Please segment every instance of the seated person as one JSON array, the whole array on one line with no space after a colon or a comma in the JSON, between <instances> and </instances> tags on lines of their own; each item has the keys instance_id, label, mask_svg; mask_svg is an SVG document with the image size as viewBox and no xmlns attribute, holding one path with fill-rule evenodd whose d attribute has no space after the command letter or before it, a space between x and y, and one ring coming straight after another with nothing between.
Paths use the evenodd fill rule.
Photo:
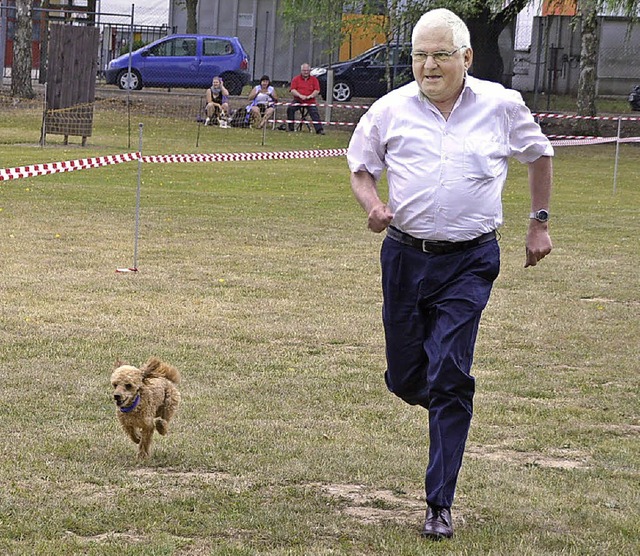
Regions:
<instances>
[{"instance_id":1,"label":"seated person","mask_svg":"<svg viewBox=\"0 0 640 556\"><path fill-rule=\"evenodd\" d=\"M229 106L228 101L229 91L223 86L223 81L219 76L215 76L212 81L212 86L206 92L206 97L207 103L205 109L206 116L205 125L216 125L220 119L226 123L229 112Z\"/></svg>"},{"instance_id":2,"label":"seated person","mask_svg":"<svg viewBox=\"0 0 640 556\"><path fill-rule=\"evenodd\" d=\"M311 118L317 134L325 135L316 104L316 97L320 91L320 86L316 77L310 75L310 66L307 62L301 65L301 74L293 78L291 83L290 90L293 96L293 103L299 106L291 105L287 108L288 131L294 131L295 112L305 107L308 113Z\"/></svg>"},{"instance_id":3,"label":"seated person","mask_svg":"<svg viewBox=\"0 0 640 556\"><path fill-rule=\"evenodd\" d=\"M275 111L274 105L278 100L277 94L273 86L270 85L270 79L268 75L263 75L260 80L260 84L253 88L248 97L252 102L247 108L248 116L258 122L258 128L263 128L269 118Z\"/></svg>"}]
</instances>

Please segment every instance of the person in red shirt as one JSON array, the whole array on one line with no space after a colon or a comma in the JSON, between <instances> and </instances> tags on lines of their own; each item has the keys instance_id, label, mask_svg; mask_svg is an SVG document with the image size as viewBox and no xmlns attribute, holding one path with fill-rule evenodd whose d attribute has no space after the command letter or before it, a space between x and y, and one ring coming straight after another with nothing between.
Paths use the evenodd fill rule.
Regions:
<instances>
[{"instance_id":1,"label":"person in red shirt","mask_svg":"<svg viewBox=\"0 0 640 556\"><path fill-rule=\"evenodd\" d=\"M294 123L291 121L295 119L296 111L301 110L305 108L312 120L316 133L321 135L325 134L320 118L316 104L316 97L320 91L320 86L316 77L310 75L311 68L308 63L301 64L301 74L294 77L291 82L290 91L293 96L293 102L299 106L290 105L287 109L288 131L294 131Z\"/></svg>"}]
</instances>

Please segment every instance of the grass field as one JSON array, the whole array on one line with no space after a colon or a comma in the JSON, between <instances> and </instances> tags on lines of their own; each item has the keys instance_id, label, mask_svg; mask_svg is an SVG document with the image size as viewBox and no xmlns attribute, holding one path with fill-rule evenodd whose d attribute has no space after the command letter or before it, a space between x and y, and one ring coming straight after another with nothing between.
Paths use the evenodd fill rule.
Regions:
<instances>
[{"instance_id":1,"label":"grass field","mask_svg":"<svg viewBox=\"0 0 640 556\"><path fill-rule=\"evenodd\" d=\"M614 145L557 148L551 230L555 249L538 267L525 270L523 243L529 209L525 167L514 163L504 197L506 223L501 232L502 270L483 320L475 357L476 410L454 508L455 538L435 545L417 537L424 517L423 478L427 455L426 413L406 405L385 390L378 251L382 237L366 231L365 216L350 194L345 158L233 163L143 164L138 274L117 274L114 269L132 264L137 162L0 183L0 389L0 553L14 555L434 555L634 555L640 553L640 277L640 148L622 145L616 191L613 195ZM169 437L155 437L153 457L145 464L135 463L135 447L119 429L108 378L117 358L138 365L154 354L181 369L183 402ZM144 118L144 154L156 154L345 147L350 133L332 128L325 137L268 131L265 147L257 130L203 128L196 150L196 124L157 116ZM126 121L115 111L98 113L87 148L53 138L45 148L38 148L39 110L10 109L0 118L0 168L126 152Z\"/></svg>"}]
</instances>

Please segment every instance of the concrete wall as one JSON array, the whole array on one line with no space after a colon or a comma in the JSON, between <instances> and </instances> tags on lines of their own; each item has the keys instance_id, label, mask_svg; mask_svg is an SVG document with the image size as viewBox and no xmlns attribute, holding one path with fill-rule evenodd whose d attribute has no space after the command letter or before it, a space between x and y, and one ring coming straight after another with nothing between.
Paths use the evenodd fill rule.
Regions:
<instances>
[{"instance_id":1,"label":"concrete wall","mask_svg":"<svg viewBox=\"0 0 640 556\"><path fill-rule=\"evenodd\" d=\"M612 18L606 17L602 19L598 64L598 87L597 94L602 95L628 95L634 85L640 85L640 23L637 23L630 28L627 20L620 18Z\"/></svg>"}]
</instances>

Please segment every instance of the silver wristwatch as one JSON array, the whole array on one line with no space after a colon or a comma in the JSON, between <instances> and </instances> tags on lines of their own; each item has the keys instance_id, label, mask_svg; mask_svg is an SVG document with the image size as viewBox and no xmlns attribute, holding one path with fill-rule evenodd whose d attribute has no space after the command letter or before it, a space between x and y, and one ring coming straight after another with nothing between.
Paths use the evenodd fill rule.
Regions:
<instances>
[{"instance_id":1,"label":"silver wristwatch","mask_svg":"<svg viewBox=\"0 0 640 556\"><path fill-rule=\"evenodd\" d=\"M544 209L541 209L534 212L531 212L529 216L530 219L534 219L538 221L543 223L548 222L549 218L549 214L548 210Z\"/></svg>"}]
</instances>

